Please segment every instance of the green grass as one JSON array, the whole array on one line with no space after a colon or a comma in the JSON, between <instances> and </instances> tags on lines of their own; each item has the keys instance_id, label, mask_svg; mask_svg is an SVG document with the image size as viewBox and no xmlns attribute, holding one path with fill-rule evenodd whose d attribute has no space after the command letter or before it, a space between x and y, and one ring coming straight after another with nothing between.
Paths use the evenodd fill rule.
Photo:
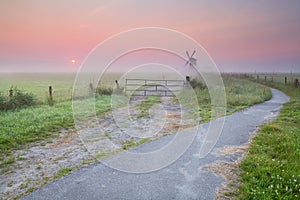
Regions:
<instances>
[{"instance_id":1,"label":"green grass","mask_svg":"<svg viewBox=\"0 0 300 200\"><path fill-rule=\"evenodd\" d=\"M12 156L8 158L7 159L2 161L0 164L0 166L1 168L7 165L9 165L15 163L15 157Z\"/></svg>"},{"instance_id":2,"label":"green grass","mask_svg":"<svg viewBox=\"0 0 300 200\"><path fill-rule=\"evenodd\" d=\"M44 140L47 138L55 136L54 133L64 128L68 129L74 127L74 124L72 108L72 101L67 101L54 104L53 106L43 105L11 111L0 112L0 155L8 154L14 149L18 149L28 143L40 140ZM111 109L111 96L97 96L95 103L96 113L100 115L106 112Z\"/></svg>"},{"instance_id":3,"label":"green grass","mask_svg":"<svg viewBox=\"0 0 300 200\"><path fill-rule=\"evenodd\" d=\"M53 100L56 102L68 101L72 99L73 85L76 77L76 73L0 73L0 91L3 95L7 95L9 90L11 86L16 87L22 91L28 93L32 93L37 99L41 103L47 103L48 97L48 90L49 86L52 86L53 92ZM109 86L114 86L114 80L118 79L121 74L115 73L111 73L109 74L105 74L101 79L100 84L106 88ZM94 87L99 78L95 75L95 77L90 77L90 73L87 79L94 83Z\"/></svg>"},{"instance_id":4,"label":"green grass","mask_svg":"<svg viewBox=\"0 0 300 200\"><path fill-rule=\"evenodd\" d=\"M245 108L253 105L259 103L263 102L271 98L272 96L271 92L269 88L263 85L249 81L250 80L242 79L226 78L225 77L224 82L227 98L227 105L229 109L236 109Z\"/></svg>"},{"instance_id":5,"label":"green grass","mask_svg":"<svg viewBox=\"0 0 300 200\"><path fill-rule=\"evenodd\" d=\"M241 199L300 199L300 117L300 88L297 89L290 85L285 86L283 83L272 83L268 82L267 84L283 91L291 97L291 101L285 104L282 109L278 118L270 124L265 125L253 140L246 156L240 166L242 170L241 179L241 184L235 193L234 198Z\"/></svg>"},{"instance_id":6,"label":"green grass","mask_svg":"<svg viewBox=\"0 0 300 200\"><path fill-rule=\"evenodd\" d=\"M14 111L0 112L0 140L1 152L7 152L13 149L18 149L20 145L46 138L52 135L52 133L61 129L71 127L73 126L73 121L70 102L66 102L62 103L59 103L52 106L43 105L43 106L27 108Z\"/></svg>"},{"instance_id":7,"label":"green grass","mask_svg":"<svg viewBox=\"0 0 300 200\"><path fill-rule=\"evenodd\" d=\"M42 140L46 140L52 137L55 137L55 133L63 128L73 128L74 124L73 118L72 105L72 101L64 101L62 102L57 102L52 106L46 105L42 105L11 111L0 112L0 155L9 155L13 149L20 149L29 143ZM270 91L264 86L249 81L230 78L225 78L224 81L227 95L229 112L232 112L246 107L265 100L270 97ZM200 107L198 112L202 118L202 122L210 119L211 115L210 97L207 89L196 89L196 92ZM99 117L111 109L111 96L96 96L96 113ZM141 111L138 118L149 116L149 109L155 104L160 102L159 97L151 96L143 100L138 106ZM44 75L36 76L35 79L29 75L28 76L20 77L20 80L13 80L21 82L24 81L24 88L28 87L31 79L33 86L29 92L40 91L36 85L38 85L48 76ZM57 83L62 85L67 82L70 83L71 75L66 75L65 80L63 75L59 76L50 74L47 80L55 81L55 77L57 77ZM121 100L121 97L117 97L115 98L120 101L115 104L121 104L125 102ZM23 88L18 85L21 90ZM3 79L1 82L5 82Z\"/></svg>"},{"instance_id":8,"label":"green grass","mask_svg":"<svg viewBox=\"0 0 300 200\"><path fill-rule=\"evenodd\" d=\"M230 76L223 77L226 96L227 106L227 113L229 114L242 109L246 108L255 104L263 102L270 99L272 96L270 89L267 86L244 79L235 78ZM199 104L199 108L198 112L200 117L202 118L201 123L211 120L211 102L209 92L207 88L201 89L197 87L194 90L197 96L197 99ZM187 98L187 101L189 101L189 97L184 97L184 94L182 98ZM196 112L198 111L193 111Z\"/></svg>"},{"instance_id":9,"label":"green grass","mask_svg":"<svg viewBox=\"0 0 300 200\"><path fill-rule=\"evenodd\" d=\"M123 150L127 150L133 147L140 145L149 141L151 140L148 138L146 138L142 140L138 142L137 142L130 140L123 142L122 145Z\"/></svg>"},{"instance_id":10,"label":"green grass","mask_svg":"<svg viewBox=\"0 0 300 200\"><path fill-rule=\"evenodd\" d=\"M57 179L66 175L73 171L76 167L63 167L54 175L54 179Z\"/></svg>"},{"instance_id":11,"label":"green grass","mask_svg":"<svg viewBox=\"0 0 300 200\"><path fill-rule=\"evenodd\" d=\"M0 165L3 174L9 171L9 165L15 165L17 160L23 158L15 158L12 153L16 149L20 149L33 142L41 141L40 145L45 145L47 141L56 136L57 131L59 131L63 128L68 129L74 127L74 123L71 98L73 80L71 75L49 75L41 74L40 77L28 75L12 79L7 79L7 77L2 75L0 81L1 85L0 89L4 95L6 89L13 85L26 92L30 92L37 96L41 104L26 108L18 109L14 111L6 111L0 112ZM230 77L224 79L227 98L227 108L228 113L239 110L270 98L271 94L268 88L262 85L245 80L235 79ZM209 91L199 83L200 88L195 89L200 109L194 112L199 112L203 122L211 119L211 109ZM95 99L95 110L97 116L101 116L112 109L111 96L101 96L97 95ZM149 109L156 104L161 102L160 97L150 96L142 100L137 107L140 111L138 118L149 117ZM105 153L101 152L96 158L101 159L149 141L151 140L147 138L138 142L132 140L122 143L122 149L112 152ZM44 177L45 183L59 178L68 174L72 171L80 166L63 167L52 177ZM47 104L47 92L49 84L53 86L54 103L51 107ZM113 107L123 107L127 99L120 95L116 95ZM82 163L88 164L97 160L91 159ZM37 188L28 188L27 192L31 192ZM27 188L29 183L24 183L22 187ZM37 165L35 170L41 170L41 166ZM110 138L110 136L107 132L105 137ZM61 95L56 91L61 90ZM85 116L82 117L86 120Z\"/></svg>"},{"instance_id":12,"label":"green grass","mask_svg":"<svg viewBox=\"0 0 300 200\"><path fill-rule=\"evenodd\" d=\"M149 109L156 104L161 102L160 97L156 96L149 96L147 97L141 101L142 102L138 105L139 111L140 109L140 112L137 117L138 119L144 117L148 117L149 115Z\"/></svg>"},{"instance_id":13,"label":"green grass","mask_svg":"<svg viewBox=\"0 0 300 200\"><path fill-rule=\"evenodd\" d=\"M47 102L48 92L48 87L51 86L53 87L53 96L55 101L58 102L67 100L71 100L72 94L72 88L74 80L76 74L72 73L49 73L47 74L43 73L33 74L27 73L1 74L0 72L0 92L5 95L7 94L11 86L16 87L21 90L26 92L31 93L36 97L38 101L43 102Z\"/></svg>"}]
</instances>

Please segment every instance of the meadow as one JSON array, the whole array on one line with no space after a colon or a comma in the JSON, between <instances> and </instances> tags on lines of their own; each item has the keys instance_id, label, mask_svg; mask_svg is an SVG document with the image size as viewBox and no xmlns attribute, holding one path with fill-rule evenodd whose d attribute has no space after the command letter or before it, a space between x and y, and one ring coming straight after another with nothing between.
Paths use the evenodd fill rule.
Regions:
<instances>
[{"instance_id":1,"label":"meadow","mask_svg":"<svg viewBox=\"0 0 300 200\"><path fill-rule=\"evenodd\" d=\"M26 145L36 141L43 140L56 136L56 132L62 129L70 129L74 128L71 97L72 86L75 76L74 74L19 74L13 75L1 74L1 86L0 90L3 93L12 85L20 89L31 93L39 99L40 104L30 107L7 111L0 111L0 145L1 155L9 155L15 149L24 148ZM228 113L236 111L271 98L271 92L266 86L243 79L236 78L229 76L224 78L227 100L227 109ZM209 120L211 116L210 101L210 97L207 89L195 86L195 88L200 108L199 113L202 119L199 123ZM111 109L111 97L107 95L97 95L95 100L96 106L96 112L99 116ZM53 86L54 90L53 98L55 102L52 106L47 104L47 90L49 85ZM113 78L107 79L112 82L116 75L112 75ZM56 90L61 91L61 95L57 95ZM155 102L160 102L154 98Z\"/></svg>"},{"instance_id":2,"label":"meadow","mask_svg":"<svg viewBox=\"0 0 300 200\"><path fill-rule=\"evenodd\" d=\"M7 94L10 88L13 87L25 92L32 93L37 99L41 104L46 103L49 95L49 91L48 90L49 86L52 86L53 93L53 97L56 102L68 101L72 100L73 85L76 77L76 73L0 73L0 93ZM121 75L117 73L112 73L102 77L100 84L107 86L113 86L115 80ZM90 81L96 85L97 77L91 77Z\"/></svg>"},{"instance_id":3,"label":"meadow","mask_svg":"<svg viewBox=\"0 0 300 200\"><path fill-rule=\"evenodd\" d=\"M25 92L32 93L36 97L38 101L42 102L46 102L48 95L48 87L51 86L53 87L53 94L56 100L60 102L60 101L71 100L73 83L76 74L70 73L48 73L50 74L40 73L35 74L29 73L2 73L0 76L0 92L3 94L7 94L9 89L12 87L15 87Z\"/></svg>"}]
</instances>

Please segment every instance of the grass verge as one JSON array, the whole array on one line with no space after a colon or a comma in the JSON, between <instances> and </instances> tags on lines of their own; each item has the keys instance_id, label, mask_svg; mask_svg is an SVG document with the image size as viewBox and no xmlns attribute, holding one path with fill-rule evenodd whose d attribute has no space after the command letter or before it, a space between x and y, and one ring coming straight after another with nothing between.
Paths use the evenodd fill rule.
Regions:
<instances>
[{"instance_id":1,"label":"grass verge","mask_svg":"<svg viewBox=\"0 0 300 200\"><path fill-rule=\"evenodd\" d=\"M223 79L225 89L227 105L227 114L230 114L239 110L246 108L255 104L263 102L270 99L272 96L270 89L267 86L244 79L236 78L229 76L225 76ZM208 89L202 86L204 84L200 84L192 83L197 86L193 88L197 97L199 105L199 110L193 112L198 112L201 119L200 123L206 122L211 120L211 100L210 95ZM189 97L183 94L181 96L184 101L188 102L190 101Z\"/></svg>"},{"instance_id":2,"label":"grass verge","mask_svg":"<svg viewBox=\"0 0 300 200\"><path fill-rule=\"evenodd\" d=\"M291 97L291 101L285 104L282 109L278 118L270 124L265 125L253 140L249 148L246 156L243 160L240 167L242 171L240 178L241 183L237 191L233 193L233 198L242 199L300 199L300 114L300 90L290 85L286 86L279 83L266 83L270 86L278 89L284 92Z\"/></svg>"},{"instance_id":3,"label":"grass verge","mask_svg":"<svg viewBox=\"0 0 300 200\"><path fill-rule=\"evenodd\" d=\"M15 149L19 149L23 146L28 143L46 139L47 138L55 136L54 132L61 130L63 128L67 129L74 127L74 124L72 108L72 101L67 101L54 104L53 106L43 105L21 109L13 111L6 111L0 112L0 155L8 155L11 151ZM111 96L100 96L96 98L95 105L96 113L100 115L106 112L111 109Z\"/></svg>"}]
</instances>

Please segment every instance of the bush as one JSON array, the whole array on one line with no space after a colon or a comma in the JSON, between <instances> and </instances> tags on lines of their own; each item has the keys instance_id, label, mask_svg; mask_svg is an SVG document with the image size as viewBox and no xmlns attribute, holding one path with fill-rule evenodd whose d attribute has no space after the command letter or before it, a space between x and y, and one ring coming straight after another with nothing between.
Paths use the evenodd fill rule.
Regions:
<instances>
[{"instance_id":1,"label":"bush","mask_svg":"<svg viewBox=\"0 0 300 200\"><path fill-rule=\"evenodd\" d=\"M0 94L0 110L13 110L19 108L35 105L36 104L36 100L32 93L26 93L16 88L11 88L10 91L10 93L8 97L6 97Z\"/></svg>"},{"instance_id":2,"label":"bush","mask_svg":"<svg viewBox=\"0 0 300 200\"><path fill-rule=\"evenodd\" d=\"M5 97L0 93L0 110L4 110L6 101Z\"/></svg>"},{"instance_id":3,"label":"bush","mask_svg":"<svg viewBox=\"0 0 300 200\"><path fill-rule=\"evenodd\" d=\"M202 90L207 88L206 84L201 81L200 81L196 79L192 79L190 82L191 87L195 89L198 88Z\"/></svg>"},{"instance_id":4,"label":"bush","mask_svg":"<svg viewBox=\"0 0 300 200\"><path fill-rule=\"evenodd\" d=\"M113 92L113 88L112 87L100 86L96 88L96 94L101 95L111 95Z\"/></svg>"}]
</instances>

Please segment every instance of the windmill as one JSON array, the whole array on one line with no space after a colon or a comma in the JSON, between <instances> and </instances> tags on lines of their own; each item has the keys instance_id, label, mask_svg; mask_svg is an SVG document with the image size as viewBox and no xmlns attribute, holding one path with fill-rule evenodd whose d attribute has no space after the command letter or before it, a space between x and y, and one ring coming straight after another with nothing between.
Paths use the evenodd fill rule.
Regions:
<instances>
[{"instance_id":1,"label":"windmill","mask_svg":"<svg viewBox=\"0 0 300 200\"><path fill-rule=\"evenodd\" d=\"M186 53L188 57L188 59L186 63L185 62L185 66L189 65L191 67L195 66L197 62L197 59L193 58L193 54L194 55L196 51L194 50L192 54L191 53L191 57L188 52L187 50Z\"/></svg>"},{"instance_id":2,"label":"windmill","mask_svg":"<svg viewBox=\"0 0 300 200\"><path fill-rule=\"evenodd\" d=\"M186 51L187 57L188 55L188 60L186 61L185 66L189 66L188 67L185 71L186 71L186 78L189 79L190 75L194 73L195 73L195 69L194 69L197 63L197 59L193 58L194 55L196 51L194 50L192 54L191 53L191 57L188 52L189 51Z\"/></svg>"}]
</instances>

